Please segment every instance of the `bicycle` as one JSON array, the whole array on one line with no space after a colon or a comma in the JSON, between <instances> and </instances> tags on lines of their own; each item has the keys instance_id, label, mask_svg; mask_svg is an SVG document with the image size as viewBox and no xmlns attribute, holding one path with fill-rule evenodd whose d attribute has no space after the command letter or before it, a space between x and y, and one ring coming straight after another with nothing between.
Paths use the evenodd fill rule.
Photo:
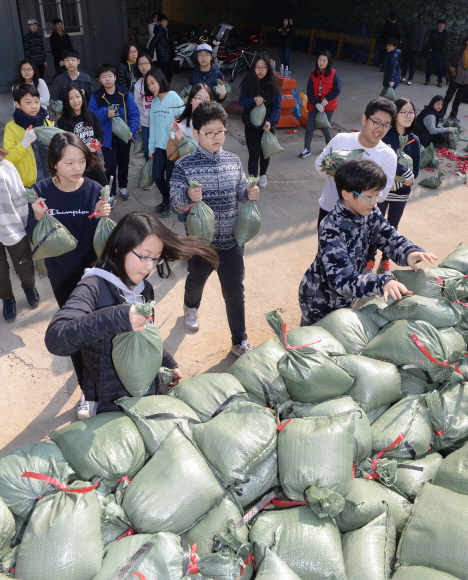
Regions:
<instances>
[{"instance_id":1,"label":"bicycle","mask_svg":"<svg viewBox=\"0 0 468 580\"><path fill-rule=\"evenodd\" d=\"M237 75L245 69L250 70L253 62L259 51L257 50L253 53L248 52L247 49L241 49L239 55L230 63L223 63L227 69L228 65L230 70L228 82L233 83Z\"/></svg>"}]
</instances>

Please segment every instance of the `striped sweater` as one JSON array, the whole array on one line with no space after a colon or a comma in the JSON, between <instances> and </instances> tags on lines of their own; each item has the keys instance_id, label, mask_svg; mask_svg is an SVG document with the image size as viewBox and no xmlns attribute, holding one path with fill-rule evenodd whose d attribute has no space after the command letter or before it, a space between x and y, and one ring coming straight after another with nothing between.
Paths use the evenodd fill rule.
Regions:
<instances>
[{"instance_id":1,"label":"striped sweater","mask_svg":"<svg viewBox=\"0 0 468 580\"><path fill-rule=\"evenodd\" d=\"M24 187L20 177L14 165L6 160L0 161L0 243L6 246L11 246L17 244L26 235L25 226L28 214L28 205L23 196Z\"/></svg>"},{"instance_id":2,"label":"striped sweater","mask_svg":"<svg viewBox=\"0 0 468 580\"><path fill-rule=\"evenodd\" d=\"M175 164L170 183L171 187L170 200L172 212L183 213L193 203L186 193L189 187L187 179L190 178L198 182L202 187L203 201L213 210L215 217L215 232L212 244L215 249L227 250L236 246L234 235L234 226L238 213L238 202L245 203L247 199L247 182L239 156L221 149L215 153L209 152L199 145L197 151L180 159Z\"/></svg>"},{"instance_id":3,"label":"striped sweater","mask_svg":"<svg viewBox=\"0 0 468 580\"><path fill-rule=\"evenodd\" d=\"M36 64L40 65L46 63L46 53L44 44L42 36L39 32L30 32L25 34L23 38L24 50L25 58L31 60Z\"/></svg>"}]
</instances>

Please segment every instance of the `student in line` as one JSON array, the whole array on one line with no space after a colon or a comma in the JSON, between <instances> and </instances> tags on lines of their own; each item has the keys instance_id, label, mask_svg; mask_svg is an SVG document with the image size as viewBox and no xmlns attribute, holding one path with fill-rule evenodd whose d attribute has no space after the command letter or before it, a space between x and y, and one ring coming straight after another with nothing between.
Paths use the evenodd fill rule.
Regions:
<instances>
[{"instance_id":1,"label":"student in line","mask_svg":"<svg viewBox=\"0 0 468 580\"><path fill-rule=\"evenodd\" d=\"M63 21L59 18L55 18L53 21L54 29L50 36L50 45L55 67L56 77L64 71L64 65L62 59L62 53L67 50L73 50L73 46L69 35L65 31Z\"/></svg>"},{"instance_id":2,"label":"student in line","mask_svg":"<svg viewBox=\"0 0 468 580\"><path fill-rule=\"evenodd\" d=\"M146 161L148 161L149 157L148 149L149 137L150 113L151 105L155 95L147 96L145 92L144 82L146 74L150 71L153 65L150 55L147 53L140 53L136 62L136 70L135 75L137 79L134 89L134 99L140 113L140 129L144 147L144 156Z\"/></svg>"},{"instance_id":3,"label":"student in line","mask_svg":"<svg viewBox=\"0 0 468 580\"><path fill-rule=\"evenodd\" d=\"M51 95L51 99L55 101L62 98L61 96L63 89L73 84L78 87L88 104L92 93L93 83L93 79L86 73L79 71L80 60L78 52L72 49L67 49L62 54L62 59L65 69L62 74L58 75L55 79L50 91Z\"/></svg>"},{"instance_id":4,"label":"student in line","mask_svg":"<svg viewBox=\"0 0 468 580\"><path fill-rule=\"evenodd\" d=\"M226 88L222 85L217 84L218 79L224 81L224 75L213 62L212 53L212 49L209 44L203 43L197 47L197 58L198 62L189 80L189 85L194 86L201 83L208 86L213 93L214 97L217 102L224 102L226 98Z\"/></svg>"},{"instance_id":5,"label":"student in line","mask_svg":"<svg viewBox=\"0 0 468 580\"><path fill-rule=\"evenodd\" d=\"M416 126L414 130L415 134L419 137L420 142L425 148L432 142L435 148L442 148L447 146L448 142L447 134L454 131L454 127L444 127L439 124L443 121L443 113L442 113L444 98L440 95L436 95L431 100L418 115L416 121Z\"/></svg>"},{"instance_id":6,"label":"student in line","mask_svg":"<svg viewBox=\"0 0 468 580\"><path fill-rule=\"evenodd\" d=\"M389 39L386 47L387 53L387 59L385 67L383 82L384 88L392 88L396 90L400 83L401 77L399 58L401 53L401 50L397 48L398 43L398 39ZM407 82L411 85L411 80Z\"/></svg>"},{"instance_id":7,"label":"student in line","mask_svg":"<svg viewBox=\"0 0 468 580\"><path fill-rule=\"evenodd\" d=\"M50 99L50 95L48 87L45 81L40 76L36 65L29 59L24 59L19 66L19 77L11 89L13 90L23 84L32 84L38 90L40 97L40 106L46 110L48 109Z\"/></svg>"},{"instance_id":8,"label":"student in line","mask_svg":"<svg viewBox=\"0 0 468 580\"><path fill-rule=\"evenodd\" d=\"M128 89L133 96L134 91L134 87L137 79L136 75L137 67L136 63L138 56L138 47L133 43L125 43L122 49L121 59L116 68L117 84Z\"/></svg>"},{"instance_id":9,"label":"student in line","mask_svg":"<svg viewBox=\"0 0 468 580\"><path fill-rule=\"evenodd\" d=\"M173 68L174 46L169 36L168 28L168 17L164 14L158 14L158 23L154 27L154 36L150 42L148 51L151 55L155 50L157 57L158 66L162 71L169 84L171 82L173 74Z\"/></svg>"},{"instance_id":10,"label":"student in line","mask_svg":"<svg viewBox=\"0 0 468 580\"><path fill-rule=\"evenodd\" d=\"M29 32L23 36L23 43L25 59L30 60L37 67L39 74L39 78L44 79L44 72L47 67L46 57L46 53L42 35L38 31L38 24L36 19L33 18L28 20L28 24Z\"/></svg>"}]
</instances>

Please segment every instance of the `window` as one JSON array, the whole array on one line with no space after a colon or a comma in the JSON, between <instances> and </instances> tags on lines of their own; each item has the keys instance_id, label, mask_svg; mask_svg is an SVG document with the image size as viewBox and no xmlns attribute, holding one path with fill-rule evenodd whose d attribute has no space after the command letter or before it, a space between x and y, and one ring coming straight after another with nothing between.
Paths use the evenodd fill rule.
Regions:
<instances>
[{"instance_id":1,"label":"window","mask_svg":"<svg viewBox=\"0 0 468 580\"><path fill-rule=\"evenodd\" d=\"M39 0L40 11L41 15L42 25L45 37L49 37L54 29L53 22L54 18L59 18L63 21L65 31L71 35L83 35L83 29L80 0Z\"/></svg>"}]
</instances>

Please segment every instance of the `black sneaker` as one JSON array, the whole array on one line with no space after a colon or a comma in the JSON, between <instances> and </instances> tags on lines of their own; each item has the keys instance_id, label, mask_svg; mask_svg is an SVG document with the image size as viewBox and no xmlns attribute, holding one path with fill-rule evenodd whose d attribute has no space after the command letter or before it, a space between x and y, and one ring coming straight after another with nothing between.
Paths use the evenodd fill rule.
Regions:
<instances>
[{"instance_id":1,"label":"black sneaker","mask_svg":"<svg viewBox=\"0 0 468 580\"><path fill-rule=\"evenodd\" d=\"M16 310L16 301L13 295L12 296L3 301L3 316L6 321L11 323L15 321L17 315Z\"/></svg>"},{"instance_id":2,"label":"black sneaker","mask_svg":"<svg viewBox=\"0 0 468 580\"><path fill-rule=\"evenodd\" d=\"M40 301L40 297L35 286L31 286L33 287L23 287L24 292L26 296L29 306L33 309L37 308L39 305Z\"/></svg>"},{"instance_id":3,"label":"black sneaker","mask_svg":"<svg viewBox=\"0 0 468 580\"><path fill-rule=\"evenodd\" d=\"M166 204L166 205L162 212L161 210L160 217L161 218L168 218L174 215L174 211L173 213L172 211L169 204Z\"/></svg>"},{"instance_id":4,"label":"black sneaker","mask_svg":"<svg viewBox=\"0 0 468 580\"><path fill-rule=\"evenodd\" d=\"M156 213L160 213L165 209L167 204L164 201L162 202L154 208L154 210Z\"/></svg>"}]
</instances>

